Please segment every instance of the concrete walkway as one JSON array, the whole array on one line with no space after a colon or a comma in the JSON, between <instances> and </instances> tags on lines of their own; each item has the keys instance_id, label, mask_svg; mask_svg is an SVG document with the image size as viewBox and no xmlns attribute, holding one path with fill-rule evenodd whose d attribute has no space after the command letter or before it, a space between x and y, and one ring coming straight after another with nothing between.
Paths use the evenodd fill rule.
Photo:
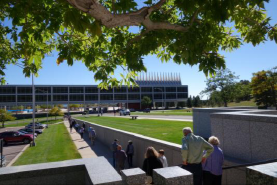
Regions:
<instances>
[{"instance_id":1,"label":"concrete walkway","mask_svg":"<svg viewBox=\"0 0 277 185\"><path fill-rule=\"evenodd\" d=\"M73 128L71 134L70 131L69 122L66 120L64 123L72 139L72 140L77 148L77 149L82 157L83 158L87 158L103 156L104 157L112 164L112 154L111 150L100 142L96 140L93 146L92 146L88 136L88 134L86 131L84 134L84 139L81 139L80 134L76 132L77 131Z\"/></svg>"}]
</instances>

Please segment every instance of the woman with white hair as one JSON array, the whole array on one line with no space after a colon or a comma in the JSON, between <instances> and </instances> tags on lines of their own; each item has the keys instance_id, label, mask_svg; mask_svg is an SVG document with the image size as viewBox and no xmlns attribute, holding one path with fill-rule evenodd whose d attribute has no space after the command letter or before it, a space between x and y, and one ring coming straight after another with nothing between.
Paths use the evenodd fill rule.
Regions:
<instances>
[{"instance_id":1,"label":"woman with white hair","mask_svg":"<svg viewBox=\"0 0 277 185\"><path fill-rule=\"evenodd\" d=\"M213 145L214 149L213 153L212 153L202 165L203 169L203 185L221 185L222 173L222 168L224 160L224 156L222 151L218 146L220 143L218 138L214 136L211 136L209 139L209 143Z\"/></svg>"}]
</instances>

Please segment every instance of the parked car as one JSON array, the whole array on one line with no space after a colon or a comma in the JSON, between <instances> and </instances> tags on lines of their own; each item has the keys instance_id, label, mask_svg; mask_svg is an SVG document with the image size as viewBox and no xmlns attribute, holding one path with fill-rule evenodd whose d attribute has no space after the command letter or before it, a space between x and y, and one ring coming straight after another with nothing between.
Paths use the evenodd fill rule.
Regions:
<instances>
[{"instance_id":1,"label":"parked car","mask_svg":"<svg viewBox=\"0 0 277 185\"><path fill-rule=\"evenodd\" d=\"M23 128L25 129L21 129L18 131L23 131L28 133L31 134L33 133L33 129L31 128ZM42 129L35 129L35 133L40 134L42 134L43 130L42 132Z\"/></svg>"},{"instance_id":2,"label":"parked car","mask_svg":"<svg viewBox=\"0 0 277 185\"><path fill-rule=\"evenodd\" d=\"M143 110L143 112L148 113L150 113L150 108L147 108Z\"/></svg>"},{"instance_id":3,"label":"parked car","mask_svg":"<svg viewBox=\"0 0 277 185\"><path fill-rule=\"evenodd\" d=\"M129 108L130 112L135 112L135 109L131 108L130 109Z\"/></svg>"},{"instance_id":4,"label":"parked car","mask_svg":"<svg viewBox=\"0 0 277 185\"><path fill-rule=\"evenodd\" d=\"M48 128L48 125L47 124L35 123L35 129L41 129ZM25 126L25 128L33 128L33 123L28 124L30 125Z\"/></svg>"},{"instance_id":5,"label":"parked car","mask_svg":"<svg viewBox=\"0 0 277 185\"><path fill-rule=\"evenodd\" d=\"M31 142L32 140L33 142L33 135L29 134L20 134L19 132L15 131L9 131L1 133L0 134L0 139L3 139L4 143L4 145L8 145L6 144L11 143L24 142L22 143L27 144Z\"/></svg>"},{"instance_id":6,"label":"parked car","mask_svg":"<svg viewBox=\"0 0 277 185\"><path fill-rule=\"evenodd\" d=\"M119 114L120 112L120 116L125 115L123 116L128 115L130 115L130 110L128 109L124 110L120 110Z\"/></svg>"},{"instance_id":7,"label":"parked car","mask_svg":"<svg viewBox=\"0 0 277 185\"><path fill-rule=\"evenodd\" d=\"M22 134L33 134L22 130L18 130L19 133ZM37 135L39 134L35 133L35 137L39 136Z\"/></svg>"}]
</instances>

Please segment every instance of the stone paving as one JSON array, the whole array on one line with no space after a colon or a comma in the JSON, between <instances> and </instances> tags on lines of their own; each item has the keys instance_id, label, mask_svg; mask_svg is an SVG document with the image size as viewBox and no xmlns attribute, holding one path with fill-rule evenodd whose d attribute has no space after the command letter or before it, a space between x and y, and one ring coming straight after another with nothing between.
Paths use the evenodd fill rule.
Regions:
<instances>
[{"instance_id":1,"label":"stone paving","mask_svg":"<svg viewBox=\"0 0 277 185\"><path fill-rule=\"evenodd\" d=\"M86 131L84 134L84 139L81 139L81 137L79 133L73 128L72 131L72 133L70 133L69 123L68 121L64 121L65 126L66 126L69 133L73 141L82 157L83 158L87 158L103 156L104 157L112 164L112 153L110 149L101 143L102 142L97 141L97 136L94 145L92 146L88 136L88 134Z\"/></svg>"}]
</instances>

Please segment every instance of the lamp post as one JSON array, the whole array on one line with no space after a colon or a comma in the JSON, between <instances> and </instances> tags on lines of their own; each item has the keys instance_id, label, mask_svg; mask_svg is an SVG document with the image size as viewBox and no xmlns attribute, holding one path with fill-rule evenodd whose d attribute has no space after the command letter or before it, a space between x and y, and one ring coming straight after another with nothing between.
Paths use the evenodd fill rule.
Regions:
<instances>
[{"instance_id":1,"label":"lamp post","mask_svg":"<svg viewBox=\"0 0 277 185\"><path fill-rule=\"evenodd\" d=\"M36 146L35 141L35 94L34 79L34 75L32 71L32 106L33 112L32 117L33 123L32 121L33 125L33 139L32 146ZM23 69L24 69L24 66L22 64L16 63L15 65Z\"/></svg>"},{"instance_id":2,"label":"lamp post","mask_svg":"<svg viewBox=\"0 0 277 185\"><path fill-rule=\"evenodd\" d=\"M35 93L34 80L34 76L32 72L32 93L33 99L32 97L33 102L31 103L33 103L32 108L33 106L33 139L32 146L36 146L35 139L35 110L36 112L35 107Z\"/></svg>"},{"instance_id":3,"label":"lamp post","mask_svg":"<svg viewBox=\"0 0 277 185\"><path fill-rule=\"evenodd\" d=\"M164 105L164 92L163 94L164 91L160 88L155 88L153 89L157 89L161 91L162 93L162 108Z\"/></svg>"}]
</instances>

